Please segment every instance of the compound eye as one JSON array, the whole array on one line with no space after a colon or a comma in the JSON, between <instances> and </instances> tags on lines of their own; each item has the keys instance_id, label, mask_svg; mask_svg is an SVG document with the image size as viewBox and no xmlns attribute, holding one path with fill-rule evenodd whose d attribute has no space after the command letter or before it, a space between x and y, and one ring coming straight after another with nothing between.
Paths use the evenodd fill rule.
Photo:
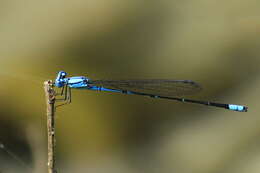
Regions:
<instances>
[{"instance_id":1,"label":"compound eye","mask_svg":"<svg viewBox=\"0 0 260 173\"><path fill-rule=\"evenodd\" d=\"M64 79L65 78L67 74L64 72L63 71L60 75L61 79Z\"/></svg>"}]
</instances>

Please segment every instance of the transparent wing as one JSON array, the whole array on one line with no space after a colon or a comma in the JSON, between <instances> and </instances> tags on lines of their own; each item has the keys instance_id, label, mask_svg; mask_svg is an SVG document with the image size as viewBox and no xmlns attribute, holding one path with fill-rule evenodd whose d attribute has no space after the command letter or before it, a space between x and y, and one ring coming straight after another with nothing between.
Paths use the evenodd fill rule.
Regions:
<instances>
[{"instance_id":1,"label":"transparent wing","mask_svg":"<svg viewBox=\"0 0 260 173\"><path fill-rule=\"evenodd\" d=\"M124 90L141 93L143 93L161 96L179 96L192 94L197 92L202 89L201 88L198 84L190 80L174 80L154 79L148 79L144 80L91 80L90 79L89 84L95 86L99 86L111 89Z\"/></svg>"}]
</instances>

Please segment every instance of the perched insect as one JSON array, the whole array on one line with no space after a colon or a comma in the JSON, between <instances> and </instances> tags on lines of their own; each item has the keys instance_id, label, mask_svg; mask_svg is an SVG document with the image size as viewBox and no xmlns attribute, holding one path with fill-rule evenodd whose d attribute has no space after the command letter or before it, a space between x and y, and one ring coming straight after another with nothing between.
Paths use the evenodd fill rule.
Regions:
<instances>
[{"instance_id":1,"label":"perched insect","mask_svg":"<svg viewBox=\"0 0 260 173\"><path fill-rule=\"evenodd\" d=\"M79 76L67 77L67 73L63 71L59 71L55 80L54 85L59 88L62 88L61 93L58 95L65 96L61 100L65 101L65 104L71 103L71 89L85 89L99 91L103 91L114 92L118 93L139 95L148 96L155 98L169 99L181 102L186 102L205 105L209 106L213 106L227 109L240 112L247 112L247 108L246 106L230 104L216 103L215 102L203 101L189 99L176 97L176 96L180 96L194 93L200 90L202 88L198 84L190 80L172 80L156 79L134 80L92 80L84 76Z\"/></svg>"}]
</instances>

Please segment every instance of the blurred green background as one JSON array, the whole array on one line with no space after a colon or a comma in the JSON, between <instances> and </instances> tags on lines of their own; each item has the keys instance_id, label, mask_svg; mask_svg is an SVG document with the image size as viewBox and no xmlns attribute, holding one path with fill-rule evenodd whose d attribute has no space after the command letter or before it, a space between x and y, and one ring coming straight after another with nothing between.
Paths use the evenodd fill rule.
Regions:
<instances>
[{"instance_id":1,"label":"blurred green background","mask_svg":"<svg viewBox=\"0 0 260 173\"><path fill-rule=\"evenodd\" d=\"M135 0L59 1L34 1L2 0L0 8L0 75L1 79L0 92L0 141L6 148L0 150L0 172L6 173L15 172L33 172L42 173L47 172L46 108L42 81L55 78L57 71L64 70L70 75L83 75L95 79L142 79L147 78L190 79L202 84L203 91L192 97L197 99L245 105L249 107L249 113L242 113L204 106L178 103L171 101L144 97L86 91L73 91L73 103L58 109L56 116L57 138L57 162L58 172L67 173L71 172L120 173L155 173L159 172L198 173L258 173L260 169L260 139L260 119L258 105L260 82L260 35L260 2L255 0L221 1L192 0L182 1L139 1Z\"/></svg>"}]
</instances>

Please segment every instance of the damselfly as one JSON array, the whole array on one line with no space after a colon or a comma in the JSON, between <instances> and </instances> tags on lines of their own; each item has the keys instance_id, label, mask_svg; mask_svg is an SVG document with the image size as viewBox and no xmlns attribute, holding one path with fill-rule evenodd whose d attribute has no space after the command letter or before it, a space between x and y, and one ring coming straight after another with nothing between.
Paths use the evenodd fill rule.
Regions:
<instances>
[{"instance_id":1,"label":"damselfly","mask_svg":"<svg viewBox=\"0 0 260 173\"><path fill-rule=\"evenodd\" d=\"M157 79L135 80L92 80L84 76L79 76L67 77L67 73L63 71L59 71L55 80L54 85L59 88L62 88L60 95L64 97L61 100L65 101L65 104L71 103L71 99L72 95L71 93L71 89L85 89L97 91L103 91L114 92L118 93L139 95L148 96L155 98L168 99L177 101L182 102L186 102L205 105L209 106L213 106L227 109L240 112L247 112L247 107L240 105L219 103L181 98L179 96L191 94L198 92L201 88L198 84L193 81L189 80L171 80Z\"/></svg>"}]
</instances>

